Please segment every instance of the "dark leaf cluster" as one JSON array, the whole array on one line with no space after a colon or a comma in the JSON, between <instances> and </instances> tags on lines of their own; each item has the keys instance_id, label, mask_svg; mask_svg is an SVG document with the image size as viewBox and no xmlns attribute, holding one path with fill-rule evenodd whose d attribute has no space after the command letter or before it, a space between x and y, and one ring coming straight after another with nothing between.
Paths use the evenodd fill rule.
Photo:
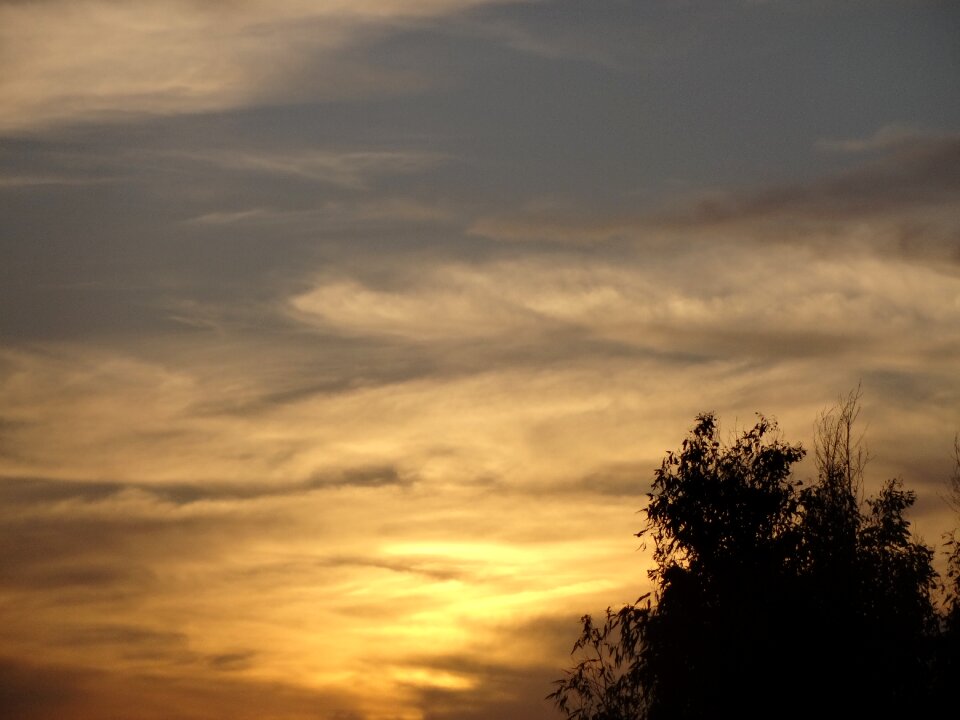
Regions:
<instances>
[{"instance_id":1,"label":"dark leaf cluster","mask_svg":"<svg viewBox=\"0 0 960 720\"><path fill-rule=\"evenodd\" d=\"M702 414L678 452L668 453L654 477L640 536L652 541L654 593L617 611L608 610L600 626L588 614L573 652L579 659L549 697L570 720L651 720L720 717L912 717L942 706L956 690L960 628L960 545L950 536L947 602L939 608L935 600L939 579L933 568L934 550L912 537L906 515L916 496L891 479L873 496L861 497L865 449L851 431L859 409L857 391L819 420L816 446L818 478L806 486L793 479L792 468L804 455L802 447L782 442L776 423L763 417L728 444L720 441L716 417Z\"/></svg>"}]
</instances>

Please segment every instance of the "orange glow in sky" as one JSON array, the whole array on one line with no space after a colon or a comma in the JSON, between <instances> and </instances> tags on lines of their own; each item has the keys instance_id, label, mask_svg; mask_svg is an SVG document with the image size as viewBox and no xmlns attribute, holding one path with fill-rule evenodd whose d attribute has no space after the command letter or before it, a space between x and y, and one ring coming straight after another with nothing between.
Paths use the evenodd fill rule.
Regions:
<instances>
[{"instance_id":1,"label":"orange glow in sky","mask_svg":"<svg viewBox=\"0 0 960 720\"><path fill-rule=\"evenodd\" d=\"M566 665L580 615L634 600L648 588L649 557L635 536L652 473L701 411L716 411L730 431L751 424L756 410L776 416L788 439L809 444L816 414L862 382L873 479L901 475L921 496L912 520L928 539L945 529L949 512L937 499L960 418L960 60L954 43L960 18L954 3L658 2L462 0L0 1L0 487L0 716L36 720L300 720L534 720L558 717L544 698Z\"/></svg>"}]
</instances>

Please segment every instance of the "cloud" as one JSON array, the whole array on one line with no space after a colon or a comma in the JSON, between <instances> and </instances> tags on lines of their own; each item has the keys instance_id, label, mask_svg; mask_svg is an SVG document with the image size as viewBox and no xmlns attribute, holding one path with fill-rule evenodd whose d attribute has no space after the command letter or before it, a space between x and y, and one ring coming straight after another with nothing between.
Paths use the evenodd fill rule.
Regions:
<instances>
[{"instance_id":1,"label":"cloud","mask_svg":"<svg viewBox=\"0 0 960 720\"><path fill-rule=\"evenodd\" d=\"M546 615L487 627L470 649L475 652L431 656L425 655L409 657L410 665L425 677L458 678L460 682L424 684L419 687L418 704L427 718L443 719L450 718L554 718L557 712L545 697L561 674L561 669L569 664L569 652L578 631L577 617L587 608L582 608L578 614Z\"/></svg>"},{"instance_id":2,"label":"cloud","mask_svg":"<svg viewBox=\"0 0 960 720\"><path fill-rule=\"evenodd\" d=\"M960 192L960 179L955 171L960 154L960 137L924 138L901 145L893 152L879 159L834 176L829 176L804 184L790 185L731 198L703 201L688 218L688 222L699 224L722 224L772 216L791 217L814 223L819 219L860 219L886 216L916 208L927 210L956 200Z\"/></svg>"},{"instance_id":3,"label":"cloud","mask_svg":"<svg viewBox=\"0 0 960 720\"><path fill-rule=\"evenodd\" d=\"M184 718L221 698L213 689L197 694L186 678L235 680L240 694L281 685L299 698L326 697L324 687L351 687L330 710L384 718L398 706L444 717L536 716L554 666L533 632L520 639L503 626L634 599L645 576L634 538L644 487L664 450L675 447L696 412L713 409L737 426L759 409L778 414L789 438L804 438L817 411L860 379L879 392L867 414L880 447L898 448L870 468L878 475L900 474L929 497L938 483L937 447L948 448L958 407L955 362L960 344L960 287L949 269L866 239L868 229L934 208L948 221L953 190L940 157L954 152L946 140L911 144L845 173L767 191L732 193L712 209L693 203L671 214L607 216L568 209L569 238L593 232L593 243L483 243L465 255L438 243L381 252L330 253L278 281L265 282L256 298L173 302L163 310L181 319L176 331L69 343L20 343L0 352L0 550L11 653L104 673L84 698L124 698L146 672L170 678L173 689L148 692L143 718L158 717L161 702L176 697ZM225 175L292 178L361 197L393 172L423 172L397 157L358 160L353 151L324 150L297 169L295 152L256 151ZM274 206L259 215L207 218L205 227L262 230ZM540 238L553 210L530 204L525 220ZM924 529L942 526L943 513L928 502L916 514ZM271 700L276 717L297 717L301 701ZM911 199L897 195L911 181L928 188ZM194 164L224 171L217 153Z\"/></svg>"},{"instance_id":4,"label":"cloud","mask_svg":"<svg viewBox=\"0 0 960 720\"><path fill-rule=\"evenodd\" d=\"M902 124L889 124L881 127L869 136L860 138L850 138L842 140L826 139L817 142L817 148L829 152L855 154L879 151L885 151L923 139L925 134L917 128Z\"/></svg>"},{"instance_id":5,"label":"cloud","mask_svg":"<svg viewBox=\"0 0 960 720\"><path fill-rule=\"evenodd\" d=\"M77 668L65 668L53 666L39 666L9 657L0 657L0 713L7 717L32 718L42 720L65 717L80 697L82 681L90 674Z\"/></svg>"},{"instance_id":6,"label":"cloud","mask_svg":"<svg viewBox=\"0 0 960 720\"><path fill-rule=\"evenodd\" d=\"M84 186L112 182L114 180L107 178L73 177L72 176L47 174L42 175L36 174L1 174L0 179L0 190L30 188L48 186Z\"/></svg>"},{"instance_id":7,"label":"cloud","mask_svg":"<svg viewBox=\"0 0 960 720\"><path fill-rule=\"evenodd\" d=\"M516 668L484 668L474 688L458 690L454 688L434 687L421 690L419 703L423 710L424 720L481 720L494 717L504 720L548 720L556 717L557 711L543 697L553 689L550 683L558 678L558 671L552 666L533 669L525 668L519 677Z\"/></svg>"},{"instance_id":8,"label":"cloud","mask_svg":"<svg viewBox=\"0 0 960 720\"><path fill-rule=\"evenodd\" d=\"M521 259L463 266L441 265L422 272L410 285L381 289L339 279L320 283L317 288L292 299L293 310L306 322L347 334L395 336L414 342L452 343L487 338L548 337L551 330L574 327L585 337L603 338L654 350L693 352L698 346L707 357L795 357L840 353L852 343L871 344L895 328L912 335L914 327L939 327L948 334L960 306L955 279L920 268L912 268L868 256L858 258L855 264L822 259L810 249L780 245L768 249L725 247L676 253L654 265L600 262L582 264L578 256Z\"/></svg>"},{"instance_id":9,"label":"cloud","mask_svg":"<svg viewBox=\"0 0 960 720\"><path fill-rule=\"evenodd\" d=\"M960 180L954 170L960 159L960 137L906 139L881 156L843 172L805 182L752 192L723 194L703 200L654 224L666 233L676 232L682 237L712 237L721 242L779 243L810 246L822 256L835 256L848 252L872 254L923 263L942 272L955 273L960 264Z\"/></svg>"},{"instance_id":10,"label":"cloud","mask_svg":"<svg viewBox=\"0 0 960 720\"><path fill-rule=\"evenodd\" d=\"M8 134L1 194L12 260L4 265L11 311L0 359L0 556L5 654L38 663L1 665L15 717L244 718L551 717L543 697L564 665L580 612L634 599L644 588L647 558L634 538L652 471L702 410L716 410L730 429L751 422L756 409L777 415L789 440L807 440L817 410L863 379L874 454L871 479L900 474L922 494L915 517L933 539L946 516L933 502L959 418L960 290L956 271L958 138L883 127L871 137L824 141L812 160L787 147L812 107L831 98L816 87L782 104L783 77L806 73L833 50L779 42L817 35L823 18L768 27L724 9L679 13L648 3L546 3L489 12L470 1L160 0L153 4L95 1L0 2L0 132ZM650 199L677 172L715 178L767 173L771 156L781 178L802 167L808 178L694 194L655 207ZM445 80L448 72L464 81L421 96L394 98ZM42 708L22 704L40 691L31 674L49 689ZM847 169L811 178L811 162ZM768 122L794 114L771 135Z\"/></svg>"},{"instance_id":11,"label":"cloud","mask_svg":"<svg viewBox=\"0 0 960 720\"><path fill-rule=\"evenodd\" d=\"M632 45L628 45L626 37L617 37L617 26L613 24L598 28L588 26L593 13L578 14L561 8L546 15L540 13L534 22L505 17L473 18L465 24L465 30L473 35L491 38L512 50L554 60L572 60L589 63L612 70L623 70L626 64L624 58L629 47L635 48L638 43L636 37L631 37ZM553 2L553 7L562 6L557 2Z\"/></svg>"},{"instance_id":12,"label":"cloud","mask_svg":"<svg viewBox=\"0 0 960 720\"><path fill-rule=\"evenodd\" d=\"M572 486L575 491L633 498L639 499L647 491L652 468L656 466L656 460L643 463L638 462L617 464L598 468L583 478Z\"/></svg>"},{"instance_id":13,"label":"cloud","mask_svg":"<svg viewBox=\"0 0 960 720\"><path fill-rule=\"evenodd\" d=\"M335 567L358 567L380 569L398 573L410 573L440 582L462 579L466 574L462 568L438 566L430 562L425 562L421 559L397 559L389 560L375 556L335 556L320 560L319 563L324 566Z\"/></svg>"},{"instance_id":14,"label":"cloud","mask_svg":"<svg viewBox=\"0 0 960 720\"><path fill-rule=\"evenodd\" d=\"M403 197L386 197L381 200L332 200L315 203L308 209L292 209L261 207L211 211L185 221L189 224L217 229L226 228L281 228L288 231L336 232L379 231L394 229L399 225L428 226L448 224L454 219L450 211L441 205Z\"/></svg>"},{"instance_id":15,"label":"cloud","mask_svg":"<svg viewBox=\"0 0 960 720\"><path fill-rule=\"evenodd\" d=\"M0 91L5 99L0 116L0 132L29 132L53 124L141 115L162 115L215 111L255 104L349 97L375 92L397 92L423 85L423 79L400 69L370 65L350 52L395 25L463 11L484 0L416 0L412 2L307 2L303 0L197 2L193 0L164 0L145 6L110 0L49 0L38 3L0 3L0 46L4 48Z\"/></svg>"},{"instance_id":16,"label":"cloud","mask_svg":"<svg viewBox=\"0 0 960 720\"><path fill-rule=\"evenodd\" d=\"M252 152L247 150L235 148L212 151L199 151L186 154L180 159L193 163L206 163L225 170L254 174L285 176L309 181L326 183L352 190L364 190L372 179L385 176L420 173L435 167L448 159L438 153L390 151L333 151L313 149L301 149L296 152Z\"/></svg>"},{"instance_id":17,"label":"cloud","mask_svg":"<svg viewBox=\"0 0 960 720\"><path fill-rule=\"evenodd\" d=\"M322 283L316 288L292 299L292 308L308 322L315 319L347 333L397 335L411 339L433 339L482 337L520 328L536 319L535 312L517 303L498 299L502 278L465 266L440 268L433 273L432 281L406 291L394 292L365 287L354 281L337 280Z\"/></svg>"},{"instance_id":18,"label":"cloud","mask_svg":"<svg viewBox=\"0 0 960 720\"><path fill-rule=\"evenodd\" d=\"M256 652L234 652L210 656L207 660L209 666L218 671L225 672L234 672L249 669L252 665L256 657Z\"/></svg>"},{"instance_id":19,"label":"cloud","mask_svg":"<svg viewBox=\"0 0 960 720\"><path fill-rule=\"evenodd\" d=\"M186 664L194 661L194 655L190 652L188 636L184 633L162 630L136 625L112 624L92 624L67 630L59 639L62 643L89 651L103 650L106 646L119 653L126 661L160 663Z\"/></svg>"},{"instance_id":20,"label":"cloud","mask_svg":"<svg viewBox=\"0 0 960 720\"><path fill-rule=\"evenodd\" d=\"M109 672L66 663L25 662L17 658L0 658L0 713L7 717L29 718L33 720L94 720L105 715L136 720L197 720L225 715L242 720L250 720L267 716L283 720L315 720L319 718L372 718L341 693L249 678L224 677L214 666L213 673L174 677L169 675Z\"/></svg>"},{"instance_id":21,"label":"cloud","mask_svg":"<svg viewBox=\"0 0 960 720\"><path fill-rule=\"evenodd\" d=\"M469 234L498 241L516 243L539 242L576 246L587 246L605 243L613 243L635 237L645 228L645 218L638 212L609 211L585 211L570 201L552 198L541 198L527 203L517 211L483 216L475 220L468 229Z\"/></svg>"},{"instance_id":22,"label":"cloud","mask_svg":"<svg viewBox=\"0 0 960 720\"><path fill-rule=\"evenodd\" d=\"M612 253L623 254L628 247L657 257L674 254L674 248L729 248L733 254L772 243L815 248L819 253L836 254L852 250L900 257L946 269L960 264L960 179L955 169L960 161L960 138L952 135L935 136L878 131L878 140L870 144L880 154L840 172L803 181L766 188L706 193L673 201L671 209L628 211L613 208L605 212L579 211L575 205L547 199L528 204L514 212L480 217L470 226L471 234L512 243L547 243L570 247L608 245Z\"/></svg>"},{"instance_id":23,"label":"cloud","mask_svg":"<svg viewBox=\"0 0 960 720\"><path fill-rule=\"evenodd\" d=\"M125 494L135 493L178 506L202 502L225 501L254 501L265 498L299 495L316 490L350 488L372 488L409 485L413 479L401 475L395 467L385 466L350 468L337 472L318 473L307 481L296 483L254 483L233 484L225 482L215 484L118 482L65 480L50 478L5 477L0 485L0 494L6 506L23 508L73 502L89 504L120 498Z\"/></svg>"},{"instance_id":24,"label":"cloud","mask_svg":"<svg viewBox=\"0 0 960 720\"><path fill-rule=\"evenodd\" d=\"M567 513L555 499L537 500L543 518L519 525L516 518L531 513L510 497L499 497L480 487L400 491L387 487L337 491L330 495L262 499L237 505L158 506L137 492L71 504L57 491L46 508L12 506L0 525L0 538L18 540L22 547L4 547L4 591L12 602L6 634L9 649L47 647L37 658L85 668L97 681L80 685L81 696L102 714L105 697L124 698L139 676L158 675L181 689L178 717L202 716L212 702L222 701L213 673L237 676L236 693L253 686L265 693L260 714L287 718L283 686L306 693L329 684L354 688L343 704L364 716L383 718L425 688L462 675L409 657L426 649L447 657L471 637L484 637L491 617L511 622L564 601L610 590L609 582L583 582L574 567L587 557L598 579L631 555L629 545L618 555L606 544L567 536L597 522L609 509L586 502L551 535L550 528ZM532 641L509 648L515 669L522 675L541 646ZM137 711L151 719L167 691L154 685ZM200 698L183 683L192 677L210 690ZM520 528L541 535L524 541L509 536ZM547 569L561 560L571 566L560 576Z\"/></svg>"},{"instance_id":25,"label":"cloud","mask_svg":"<svg viewBox=\"0 0 960 720\"><path fill-rule=\"evenodd\" d=\"M252 704L238 714L297 718L312 696L318 707L386 719L399 706L447 717L531 716L552 711L540 701L566 660L578 612L634 599L643 585L645 556L636 552L639 498L630 499L630 483L643 484L665 449L675 447L696 412L712 406L731 422L761 408L778 412L790 439L801 437L832 391L865 366L923 376L932 401L906 415L891 393L866 413L886 447L905 436L926 438L918 451L927 454L956 408L953 353L936 358L936 343L949 339L950 315L926 338L920 323L887 349L881 342L847 361L796 355L790 347L775 361L759 362L756 348L734 358L678 365L660 359L587 355L546 364L470 365L470 372L424 376L262 405L238 420L219 404L232 393L264 391L292 372L305 382L311 367L280 364L286 372L251 377L251 359L267 365L272 356L227 345L211 358L185 352L176 372L192 400L181 405L174 384L159 382L165 362L79 351L7 354L4 411L31 422L13 426L27 465L45 466L68 434L43 394L54 387L71 424L81 417L108 424L64 455L95 479L106 469L124 478L82 482L75 471L43 480L0 481L4 510L0 517L10 653L38 652L40 660L101 671L104 679L78 687L92 707L118 708L119 716L153 720L168 700L185 717L200 717L229 690ZM142 421L152 407L157 424L202 433L201 447L179 434L146 444L121 430ZM126 699L148 672L170 683L143 692L143 706L125 714ZM569 630L514 632L511 627L569 613ZM679 269L659 282L714 293L717 287ZM140 407L121 413L112 396L130 394ZM911 366L922 346L933 356L919 371ZM814 275L827 284L834 269L828 262ZM540 266L523 264L524 277L536 277ZM39 401L29 416L23 408L34 392ZM347 696L323 688L351 688ZM625 278L640 270L621 266ZM941 433L945 450L953 435ZM100 402L112 412L95 414Z\"/></svg>"}]
</instances>

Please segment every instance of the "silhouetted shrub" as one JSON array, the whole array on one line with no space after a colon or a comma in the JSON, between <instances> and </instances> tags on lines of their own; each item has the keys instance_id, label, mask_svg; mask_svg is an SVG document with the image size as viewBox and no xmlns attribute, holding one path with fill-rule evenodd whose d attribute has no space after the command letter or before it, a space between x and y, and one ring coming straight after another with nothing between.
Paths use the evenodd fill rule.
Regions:
<instances>
[{"instance_id":1,"label":"silhouetted shrub","mask_svg":"<svg viewBox=\"0 0 960 720\"><path fill-rule=\"evenodd\" d=\"M805 455L802 447L782 442L776 424L763 417L728 445L720 441L714 415L701 415L678 453L669 452L655 474L640 535L652 541L654 566L649 574L656 591L615 612L608 609L602 625L584 615L582 633L574 648L580 660L549 697L570 720L871 716L875 717L914 716L945 701L956 679L960 550L952 544L953 594L940 614L933 601L938 578L933 568L934 551L911 536L905 515L916 497L892 479L873 496L860 499L866 452L853 431L859 408L858 390L818 420L816 442L817 480L807 487L792 478L791 467Z\"/></svg>"}]
</instances>

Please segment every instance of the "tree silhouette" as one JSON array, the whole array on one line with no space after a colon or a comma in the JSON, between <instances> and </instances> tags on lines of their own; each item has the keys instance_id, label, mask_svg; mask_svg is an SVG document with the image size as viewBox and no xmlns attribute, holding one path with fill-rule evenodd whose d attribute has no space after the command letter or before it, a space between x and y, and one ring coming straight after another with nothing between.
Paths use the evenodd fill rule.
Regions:
<instances>
[{"instance_id":1,"label":"tree silhouette","mask_svg":"<svg viewBox=\"0 0 960 720\"><path fill-rule=\"evenodd\" d=\"M938 616L933 599L938 577L933 569L933 550L912 537L905 515L916 497L896 480L889 481L873 496L861 497L867 452L855 430L860 396L859 388L818 419L815 446L818 479L806 487L790 473L805 451L782 440L776 423L763 417L727 445L720 441L715 415L701 414L679 452L669 452L655 474L640 536L652 540L654 567L648 572L656 591L615 612L608 609L602 625L584 615L582 633L573 650L580 658L549 697L570 720L606 720L725 717L816 717L842 715L889 717L916 714L945 694L955 678L944 662L956 644L958 605L955 593L949 623ZM952 569L960 570L960 550L953 544ZM953 628L954 640L947 642L944 627Z\"/></svg>"},{"instance_id":2,"label":"tree silhouette","mask_svg":"<svg viewBox=\"0 0 960 720\"><path fill-rule=\"evenodd\" d=\"M944 707L956 706L957 687L960 676L960 533L955 529L943 535L947 564L947 568L944 586L944 597L941 632L937 645L937 660L934 669L935 702ZM947 502L960 520L960 434L954 438L954 464L953 473L949 481Z\"/></svg>"}]
</instances>

